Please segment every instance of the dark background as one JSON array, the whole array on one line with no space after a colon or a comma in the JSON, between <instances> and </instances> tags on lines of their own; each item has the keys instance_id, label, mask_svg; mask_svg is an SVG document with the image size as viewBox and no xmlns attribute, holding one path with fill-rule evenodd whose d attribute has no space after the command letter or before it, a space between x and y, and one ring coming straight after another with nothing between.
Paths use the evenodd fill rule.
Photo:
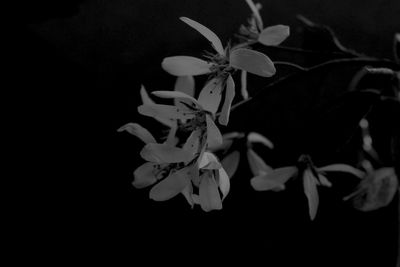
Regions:
<instances>
[{"instance_id":1,"label":"dark background","mask_svg":"<svg viewBox=\"0 0 400 267\"><path fill-rule=\"evenodd\" d=\"M52 253L43 248L36 258L50 254L61 261L74 259L76 255L86 256L89 262L97 260L127 261L131 264L156 263L172 264L215 263L231 264L243 259L249 267L257 262L270 266L394 266L397 250L397 203L375 212L361 213L340 199L352 191L358 181L346 174L331 177L333 189L320 188L320 207L315 221L309 221L306 199L298 181L291 182L283 193L255 192L250 188L248 167L243 159L238 173L231 181L232 187L222 210L205 213L197 206L192 211L182 196L160 203L148 200L148 189L138 190L131 186L133 170L143 163L138 155L142 142L126 133L117 133L116 129L128 122L138 122L155 132L160 130L158 124L137 115L140 84L144 84L148 90L171 90L175 79L161 70L160 63L164 57L178 54L199 55L209 45L199 35L178 20L178 16L187 16L208 26L226 42L251 13L244 1L132 1L134 0L94 1L67 1L28 3L20 15L25 23L18 34L17 45L19 66L16 81L16 93L23 123L16 126L21 138L21 148L29 162L26 168L40 174L37 178L27 181L28 187L39 188L24 206L28 214L22 225L36 234L29 244L44 238L43 232L51 233L45 239ZM255 148L274 167L292 165L301 153L310 153L318 166L338 161L355 162L358 146L355 127L359 118L376 99L372 96L359 98L355 96L337 101L346 88L352 76L365 63L356 63L348 65L333 65L304 76L299 76L258 95L254 104L244 106L233 112L229 129L262 132L276 144L273 152ZM331 26L344 45L370 56L392 59L392 37L399 28L400 3L396 1L287 1L261 1L264 25L285 24L291 26L291 36L283 45L325 51L326 39L323 35L307 32L295 16L300 13L315 22ZM307 67L344 55L328 52L305 54L265 49L271 59L293 61ZM385 138L385 132L393 132L393 122L382 123L383 114L394 111L378 105L375 119L377 127L376 135ZM269 83L251 76L250 95ZM379 145L388 164L392 164L386 151L389 145L383 142ZM292 68L278 66L278 76L293 72Z\"/></svg>"}]
</instances>

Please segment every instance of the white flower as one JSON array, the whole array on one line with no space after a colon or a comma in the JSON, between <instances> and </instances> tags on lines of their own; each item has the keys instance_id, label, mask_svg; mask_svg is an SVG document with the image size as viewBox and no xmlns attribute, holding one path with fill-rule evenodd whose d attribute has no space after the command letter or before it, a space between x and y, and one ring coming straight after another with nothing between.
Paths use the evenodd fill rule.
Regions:
<instances>
[{"instance_id":1,"label":"white flower","mask_svg":"<svg viewBox=\"0 0 400 267\"><path fill-rule=\"evenodd\" d=\"M278 168L257 176L251 179L251 184L254 189L258 191L263 191L272 190L279 191L285 189L285 184L290 178L302 175L304 193L307 197L309 209L309 213L311 220L314 220L316 215L319 203L319 198L317 189L317 185L320 185L328 187L332 186L331 182L325 177L325 172L345 172L350 173L358 177L362 177L365 173L349 165L343 164L333 164L318 168L313 165L309 156L302 155L299 160L299 165L306 167L299 169L299 166L291 166Z\"/></svg>"}]
</instances>

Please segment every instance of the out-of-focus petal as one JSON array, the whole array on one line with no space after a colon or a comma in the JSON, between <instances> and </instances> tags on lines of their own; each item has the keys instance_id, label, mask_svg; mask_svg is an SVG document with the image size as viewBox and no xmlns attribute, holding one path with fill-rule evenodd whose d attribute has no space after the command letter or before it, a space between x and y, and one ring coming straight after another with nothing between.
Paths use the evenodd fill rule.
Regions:
<instances>
[{"instance_id":1,"label":"out-of-focus petal","mask_svg":"<svg viewBox=\"0 0 400 267\"><path fill-rule=\"evenodd\" d=\"M222 209L222 203L221 198L218 191L218 187L215 180L211 175L210 172L206 172L202 176L199 188L199 198L200 204L203 210L207 212L213 210L218 210Z\"/></svg>"},{"instance_id":2,"label":"out-of-focus petal","mask_svg":"<svg viewBox=\"0 0 400 267\"><path fill-rule=\"evenodd\" d=\"M249 95L247 89L247 72L243 70L241 72L241 92L243 99L248 99Z\"/></svg>"},{"instance_id":3,"label":"out-of-focus petal","mask_svg":"<svg viewBox=\"0 0 400 267\"><path fill-rule=\"evenodd\" d=\"M258 75L264 77L270 77L274 75L276 71L273 63L269 57L262 53L252 50L244 48L240 48L233 50L230 54L230 65L237 69L244 70L253 74Z\"/></svg>"},{"instance_id":4,"label":"out-of-focus petal","mask_svg":"<svg viewBox=\"0 0 400 267\"><path fill-rule=\"evenodd\" d=\"M240 160L240 152L238 151L233 151L233 152L227 155L221 162L222 165L229 177L230 178L232 178L236 171L238 167Z\"/></svg>"},{"instance_id":5,"label":"out-of-focus petal","mask_svg":"<svg viewBox=\"0 0 400 267\"><path fill-rule=\"evenodd\" d=\"M183 119L189 119L194 117L194 115L191 111L187 109L187 110L170 105L152 104L148 105L142 105L138 107L138 112L143 115L155 118L161 118L170 120Z\"/></svg>"},{"instance_id":6,"label":"out-of-focus petal","mask_svg":"<svg viewBox=\"0 0 400 267\"><path fill-rule=\"evenodd\" d=\"M264 136L258 133L254 132L250 132L247 137L248 142L253 143L259 143L263 144L268 147L268 148L273 149L274 146L272 142Z\"/></svg>"},{"instance_id":7,"label":"out-of-focus petal","mask_svg":"<svg viewBox=\"0 0 400 267\"><path fill-rule=\"evenodd\" d=\"M139 188L143 188L149 186L153 184L157 181L157 178L155 174L155 168L159 165L154 163L146 162L135 170L134 173L134 180L132 184L134 187Z\"/></svg>"},{"instance_id":8,"label":"out-of-focus petal","mask_svg":"<svg viewBox=\"0 0 400 267\"><path fill-rule=\"evenodd\" d=\"M224 103L222 107L221 113L219 117L219 123L222 125L228 125L231 106L233 100L235 96L235 85L233 79L231 75L229 75L226 82L225 96Z\"/></svg>"},{"instance_id":9,"label":"out-of-focus petal","mask_svg":"<svg viewBox=\"0 0 400 267\"><path fill-rule=\"evenodd\" d=\"M290 167L286 167L278 168L267 173L262 173L253 178L251 182L254 189L258 191L271 190L275 189L279 189L283 190L285 188L284 185L290 178L295 176L296 175L298 171L297 167L293 166L288 166Z\"/></svg>"},{"instance_id":10,"label":"out-of-focus petal","mask_svg":"<svg viewBox=\"0 0 400 267\"><path fill-rule=\"evenodd\" d=\"M220 55L224 55L224 49L221 41L217 35L209 29L203 25L193 20L186 17L180 17L181 20L196 30L201 34L208 40L210 41L213 47Z\"/></svg>"},{"instance_id":11,"label":"out-of-focus petal","mask_svg":"<svg viewBox=\"0 0 400 267\"><path fill-rule=\"evenodd\" d=\"M257 7L252 0L246 0L246 2L249 6L253 14L256 19L257 26L259 30L263 29L263 21L259 13L259 11Z\"/></svg>"},{"instance_id":12,"label":"out-of-focus petal","mask_svg":"<svg viewBox=\"0 0 400 267\"><path fill-rule=\"evenodd\" d=\"M192 97L194 96L195 82L194 77L192 76L180 76L178 77L177 77L174 88L175 91L181 92L186 94Z\"/></svg>"},{"instance_id":13,"label":"out-of-focus petal","mask_svg":"<svg viewBox=\"0 0 400 267\"><path fill-rule=\"evenodd\" d=\"M229 192L230 188L230 182L229 177L224 168L219 168L218 171L218 179L219 187L221 191L222 195L222 201L223 201Z\"/></svg>"},{"instance_id":14,"label":"out-of-focus petal","mask_svg":"<svg viewBox=\"0 0 400 267\"><path fill-rule=\"evenodd\" d=\"M332 185L332 184L324 175L320 174L318 174L318 179L321 184L322 185L327 187L331 187Z\"/></svg>"},{"instance_id":15,"label":"out-of-focus petal","mask_svg":"<svg viewBox=\"0 0 400 267\"><path fill-rule=\"evenodd\" d=\"M183 147L183 149L189 152L194 155L195 154L198 152L200 139L201 134L201 130L200 129L192 132L186 141Z\"/></svg>"},{"instance_id":16,"label":"out-of-focus petal","mask_svg":"<svg viewBox=\"0 0 400 267\"><path fill-rule=\"evenodd\" d=\"M253 176L257 176L261 174L270 172L272 169L271 167L267 165L264 161L254 150L250 148L247 152L247 156L250 169L253 175Z\"/></svg>"},{"instance_id":17,"label":"out-of-focus petal","mask_svg":"<svg viewBox=\"0 0 400 267\"><path fill-rule=\"evenodd\" d=\"M274 25L276 26L271 26L264 29L263 29L258 38L258 41L263 44L269 46L274 46L278 45L284 41L290 34L290 29L288 26L284 25Z\"/></svg>"},{"instance_id":18,"label":"out-of-focus petal","mask_svg":"<svg viewBox=\"0 0 400 267\"><path fill-rule=\"evenodd\" d=\"M148 161L158 163L174 163L185 162L189 161L194 158L194 155L190 152L178 147L171 146L167 144L159 144L149 143L141 150L140 154L142 158Z\"/></svg>"},{"instance_id":19,"label":"out-of-focus petal","mask_svg":"<svg viewBox=\"0 0 400 267\"><path fill-rule=\"evenodd\" d=\"M304 170L303 179L304 192L308 200L309 212L309 213L311 220L314 220L318 209L319 201L319 197L317 189L317 185L316 183L317 181L315 177L309 169Z\"/></svg>"},{"instance_id":20,"label":"out-of-focus petal","mask_svg":"<svg viewBox=\"0 0 400 267\"><path fill-rule=\"evenodd\" d=\"M180 193L189 185L190 179L188 176L188 168L184 168L171 174L153 187L150 191L150 198L156 201L164 201L169 199L175 196Z\"/></svg>"},{"instance_id":21,"label":"out-of-focus petal","mask_svg":"<svg viewBox=\"0 0 400 267\"><path fill-rule=\"evenodd\" d=\"M140 125L136 123L128 123L124 125L117 130L119 132L126 131L133 135L137 136L140 139L145 143L157 143L155 139L151 133L146 129Z\"/></svg>"},{"instance_id":22,"label":"out-of-focus petal","mask_svg":"<svg viewBox=\"0 0 400 267\"><path fill-rule=\"evenodd\" d=\"M170 98L187 100L196 105L196 106L200 106L199 105L198 101L194 98L190 96L185 93L177 91L153 91L152 94L162 98Z\"/></svg>"},{"instance_id":23,"label":"out-of-focus petal","mask_svg":"<svg viewBox=\"0 0 400 267\"><path fill-rule=\"evenodd\" d=\"M204 110L210 111L211 113L215 114L218 109L221 100L222 88L223 82L221 78L213 78L207 83L200 93L199 98L198 96L198 101Z\"/></svg>"},{"instance_id":24,"label":"out-of-focus petal","mask_svg":"<svg viewBox=\"0 0 400 267\"><path fill-rule=\"evenodd\" d=\"M209 115L206 115L207 133L207 144L212 147L215 147L221 145L223 141L222 136L218 128L215 124L213 120L211 119Z\"/></svg>"},{"instance_id":25,"label":"out-of-focus petal","mask_svg":"<svg viewBox=\"0 0 400 267\"><path fill-rule=\"evenodd\" d=\"M329 165L322 167L318 168L318 171L327 172L332 172L330 171L337 172L346 172L354 175L359 178L363 178L365 175L365 173L364 172L349 165L345 164L331 164L333 165Z\"/></svg>"},{"instance_id":26,"label":"out-of-focus petal","mask_svg":"<svg viewBox=\"0 0 400 267\"><path fill-rule=\"evenodd\" d=\"M165 58L162 63L162 67L164 70L172 75L179 76L190 76L201 75L205 74L210 73L210 69L213 64L207 62L201 59L189 56L174 56Z\"/></svg>"},{"instance_id":27,"label":"out-of-focus petal","mask_svg":"<svg viewBox=\"0 0 400 267\"><path fill-rule=\"evenodd\" d=\"M204 152L199 164L199 168L204 169L217 169L221 168L221 165L215 155L209 152Z\"/></svg>"},{"instance_id":28,"label":"out-of-focus petal","mask_svg":"<svg viewBox=\"0 0 400 267\"><path fill-rule=\"evenodd\" d=\"M277 191L281 191L285 189L285 185L275 180L270 179L268 178L268 174L264 173L254 177L250 180L250 182L253 188L257 191L267 191L269 190L279 192Z\"/></svg>"}]
</instances>

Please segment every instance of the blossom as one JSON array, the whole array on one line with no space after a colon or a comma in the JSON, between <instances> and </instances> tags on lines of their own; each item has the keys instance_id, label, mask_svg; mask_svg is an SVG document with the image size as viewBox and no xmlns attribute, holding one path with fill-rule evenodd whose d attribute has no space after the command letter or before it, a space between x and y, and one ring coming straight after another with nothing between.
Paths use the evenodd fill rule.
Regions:
<instances>
[{"instance_id":1,"label":"blossom","mask_svg":"<svg viewBox=\"0 0 400 267\"><path fill-rule=\"evenodd\" d=\"M396 192L398 188L398 179L396 175L394 167L383 167L376 169L372 168L368 168L360 183L358 185L356 190L352 193L344 198L345 202L346 201L351 199L355 208L362 211L370 211L378 209L386 206L390 204L393 199Z\"/></svg>"},{"instance_id":2,"label":"blossom","mask_svg":"<svg viewBox=\"0 0 400 267\"><path fill-rule=\"evenodd\" d=\"M285 184L290 178L297 177L301 177L303 182L303 189L308 201L310 220L314 220L316 215L319 203L319 197L317 189L317 185L320 186L331 187L332 185L330 181L326 177L326 172L346 172L354 175L357 177L362 177L365 173L347 164L333 164L318 168L313 165L309 156L303 155L299 159L298 166L290 166L277 168L254 177L251 180L251 184L254 189L258 191L263 191L272 190L279 191L285 189Z\"/></svg>"},{"instance_id":3,"label":"blossom","mask_svg":"<svg viewBox=\"0 0 400 267\"><path fill-rule=\"evenodd\" d=\"M211 74L213 78L209 82L203 89L200 95L205 91L204 95L212 93L216 99L220 99L223 91L225 91L225 98L219 118L219 123L223 125L227 125L229 120L229 116L231 105L235 95L235 85L231 75L234 70L243 70L264 77L271 77L276 71L272 61L265 55L259 52L250 49L237 47L230 48L228 47L224 48L221 41L217 35L205 26L197 22L186 17L180 17L181 20L196 30L206 38L210 42L216 53L211 53L206 56L207 60L205 60L189 56L174 56L165 58L162 63L162 68L169 73L176 76L193 76L207 74ZM219 105L219 101L213 101L217 103L216 108L218 109Z\"/></svg>"}]
</instances>

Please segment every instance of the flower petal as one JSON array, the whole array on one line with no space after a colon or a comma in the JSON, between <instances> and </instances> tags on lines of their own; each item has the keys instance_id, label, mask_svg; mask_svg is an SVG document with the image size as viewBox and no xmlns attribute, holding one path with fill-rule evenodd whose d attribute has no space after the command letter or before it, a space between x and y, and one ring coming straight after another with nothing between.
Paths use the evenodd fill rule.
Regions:
<instances>
[{"instance_id":1,"label":"flower petal","mask_svg":"<svg viewBox=\"0 0 400 267\"><path fill-rule=\"evenodd\" d=\"M262 173L251 180L251 183L254 189L258 191L261 191L277 189L283 190L285 188L284 185L287 181L287 180L296 175L298 170L297 167L291 166L287 167L284 167L275 169L267 173Z\"/></svg>"},{"instance_id":2,"label":"flower petal","mask_svg":"<svg viewBox=\"0 0 400 267\"><path fill-rule=\"evenodd\" d=\"M199 201L201 206L203 210L207 212L215 209L218 210L222 209L222 203L221 198L218 191L218 187L215 180L211 175L209 171L208 171L203 174L199 187Z\"/></svg>"},{"instance_id":3,"label":"flower petal","mask_svg":"<svg viewBox=\"0 0 400 267\"><path fill-rule=\"evenodd\" d=\"M140 154L142 158L148 161L158 163L173 163L186 162L192 160L194 156L189 152L181 148L176 147L165 144L161 144L149 143L141 150Z\"/></svg>"},{"instance_id":4,"label":"flower petal","mask_svg":"<svg viewBox=\"0 0 400 267\"><path fill-rule=\"evenodd\" d=\"M183 147L184 150L189 152L194 155L198 152L200 141L201 131L200 129L192 132L186 141Z\"/></svg>"},{"instance_id":5,"label":"flower petal","mask_svg":"<svg viewBox=\"0 0 400 267\"><path fill-rule=\"evenodd\" d=\"M259 143L263 144L268 147L268 148L273 149L274 146L272 142L264 136L258 133L254 132L250 132L247 137L248 142L253 143Z\"/></svg>"},{"instance_id":6,"label":"flower petal","mask_svg":"<svg viewBox=\"0 0 400 267\"><path fill-rule=\"evenodd\" d=\"M155 118L160 118L168 120L185 119L189 119L194 117L194 116L190 110L186 109L187 110L184 109L169 105L155 104L151 104L147 105L142 105L138 107L138 112L143 115ZM171 124L170 122L171 126L173 126L172 122Z\"/></svg>"},{"instance_id":7,"label":"flower petal","mask_svg":"<svg viewBox=\"0 0 400 267\"><path fill-rule=\"evenodd\" d=\"M204 152L199 164L199 168L204 169L220 169L221 167L221 165L215 155L211 153L206 151L207 152Z\"/></svg>"},{"instance_id":8,"label":"flower petal","mask_svg":"<svg viewBox=\"0 0 400 267\"><path fill-rule=\"evenodd\" d=\"M175 56L171 57L163 58L162 67L164 70L172 75L179 76L189 76L201 75L205 74L210 73L210 68L214 65L201 59L189 56Z\"/></svg>"},{"instance_id":9,"label":"flower petal","mask_svg":"<svg viewBox=\"0 0 400 267\"><path fill-rule=\"evenodd\" d=\"M241 73L241 92L243 99L248 99L249 95L247 89L247 71L242 70Z\"/></svg>"},{"instance_id":10,"label":"flower petal","mask_svg":"<svg viewBox=\"0 0 400 267\"><path fill-rule=\"evenodd\" d=\"M233 151L233 152L227 155L221 162L222 165L229 177L230 178L232 178L236 171L238 167L240 160L240 152L238 151Z\"/></svg>"},{"instance_id":11,"label":"flower petal","mask_svg":"<svg viewBox=\"0 0 400 267\"><path fill-rule=\"evenodd\" d=\"M157 181L157 178L154 171L158 164L154 163L146 162L135 170L134 173L134 180L132 184L135 188L143 188L149 186L153 184Z\"/></svg>"},{"instance_id":12,"label":"flower petal","mask_svg":"<svg viewBox=\"0 0 400 267\"><path fill-rule=\"evenodd\" d=\"M288 26L284 25L276 25L274 26L268 27L264 29L263 29L258 38L258 41L263 44L269 46L274 46L278 45L284 41L290 34L290 29Z\"/></svg>"},{"instance_id":13,"label":"flower petal","mask_svg":"<svg viewBox=\"0 0 400 267\"><path fill-rule=\"evenodd\" d=\"M230 65L237 69L244 70L251 73L264 77L270 77L275 74L276 70L272 61L265 54L252 50L244 48L240 48L233 50L230 54Z\"/></svg>"},{"instance_id":14,"label":"flower petal","mask_svg":"<svg viewBox=\"0 0 400 267\"><path fill-rule=\"evenodd\" d=\"M197 106L199 105L198 101L194 98L190 96L185 93L177 91L154 91L151 93L161 98L170 98L187 100L196 105Z\"/></svg>"},{"instance_id":15,"label":"flower petal","mask_svg":"<svg viewBox=\"0 0 400 267\"><path fill-rule=\"evenodd\" d=\"M235 95L235 85L233 79L231 75L229 75L226 82L225 97L224 103L219 118L219 123L222 125L228 125L230 112L231 108L231 105Z\"/></svg>"},{"instance_id":16,"label":"flower petal","mask_svg":"<svg viewBox=\"0 0 400 267\"><path fill-rule=\"evenodd\" d=\"M327 187L331 187L332 185L332 184L324 175L320 174L318 174L318 177L319 181L321 184L322 185Z\"/></svg>"},{"instance_id":17,"label":"flower petal","mask_svg":"<svg viewBox=\"0 0 400 267\"><path fill-rule=\"evenodd\" d=\"M259 29L263 29L263 21L259 13L259 10L252 0L246 0L246 2L249 6L253 14L256 19L257 26Z\"/></svg>"},{"instance_id":18,"label":"flower petal","mask_svg":"<svg viewBox=\"0 0 400 267\"><path fill-rule=\"evenodd\" d=\"M251 171L254 176L258 176L258 175L272 171L272 168L266 164L262 158L252 149L251 148L247 150L247 155L249 166Z\"/></svg>"},{"instance_id":19,"label":"flower petal","mask_svg":"<svg viewBox=\"0 0 400 267\"><path fill-rule=\"evenodd\" d=\"M169 199L175 196L184 190L188 185L190 181L188 174L188 168L183 168L171 174L153 187L149 192L150 198L156 201L164 201Z\"/></svg>"},{"instance_id":20,"label":"flower petal","mask_svg":"<svg viewBox=\"0 0 400 267\"><path fill-rule=\"evenodd\" d=\"M207 83L200 93L199 98L198 96L198 101L204 110L210 111L211 113L215 114L219 106L221 100L222 88L223 82L221 78L213 78Z\"/></svg>"},{"instance_id":21,"label":"flower petal","mask_svg":"<svg viewBox=\"0 0 400 267\"><path fill-rule=\"evenodd\" d=\"M217 35L209 29L203 25L193 20L186 17L180 17L181 20L196 30L201 34L208 40L210 41L213 47L220 55L224 55L224 49L221 41Z\"/></svg>"},{"instance_id":22,"label":"flower petal","mask_svg":"<svg viewBox=\"0 0 400 267\"><path fill-rule=\"evenodd\" d=\"M309 213L311 220L314 220L316 215L319 203L319 197L317 189L317 183L316 185L317 180L309 169L304 170L303 179L304 192L308 200L309 212Z\"/></svg>"},{"instance_id":23,"label":"flower petal","mask_svg":"<svg viewBox=\"0 0 400 267\"><path fill-rule=\"evenodd\" d=\"M329 165L322 167L318 168L318 171L327 172L333 171L340 172L346 172L354 175L359 178L363 178L365 175L365 173L364 172L349 165L345 164L331 164L333 165Z\"/></svg>"},{"instance_id":24,"label":"flower petal","mask_svg":"<svg viewBox=\"0 0 400 267\"><path fill-rule=\"evenodd\" d=\"M187 186L183 189L181 193L182 193L187 201L191 207L192 209L194 205L195 204L192 197L193 193L193 187L191 183L189 182Z\"/></svg>"},{"instance_id":25,"label":"flower petal","mask_svg":"<svg viewBox=\"0 0 400 267\"><path fill-rule=\"evenodd\" d=\"M149 96L144 86L142 85L140 92L142 101L144 105L148 105L155 104L155 103ZM174 124L174 122L169 119L167 119L159 117L154 117L154 119L155 119L161 123L169 127L172 127Z\"/></svg>"},{"instance_id":26,"label":"flower petal","mask_svg":"<svg viewBox=\"0 0 400 267\"><path fill-rule=\"evenodd\" d=\"M178 142L179 141L177 137L176 138L176 133L178 128L177 123L178 122L174 121L174 125L170 128L167 138L167 139L164 143L171 146L176 146L176 145Z\"/></svg>"},{"instance_id":27,"label":"flower petal","mask_svg":"<svg viewBox=\"0 0 400 267\"><path fill-rule=\"evenodd\" d=\"M211 119L209 115L206 115L207 131L207 142L208 146L215 147L216 147L222 144L223 142L222 136L218 128L215 124L213 120Z\"/></svg>"},{"instance_id":28,"label":"flower petal","mask_svg":"<svg viewBox=\"0 0 400 267\"><path fill-rule=\"evenodd\" d=\"M181 76L177 77L174 88L175 91L184 93L192 97L194 96L195 82L194 77L192 76Z\"/></svg>"},{"instance_id":29,"label":"flower petal","mask_svg":"<svg viewBox=\"0 0 400 267\"><path fill-rule=\"evenodd\" d=\"M222 195L222 201L223 201L229 192L230 188L230 182L229 177L224 168L219 168L218 171L218 181L219 187L221 191Z\"/></svg>"},{"instance_id":30,"label":"flower petal","mask_svg":"<svg viewBox=\"0 0 400 267\"><path fill-rule=\"evenodd\" d=\"M140 139L147 144L148 143L157 143L155 139L151 133L140 125L136 123L128 123L124 125L117 130L119 132L126 131L133 135L137 136Z\"/></svg>"}]
</instances>

